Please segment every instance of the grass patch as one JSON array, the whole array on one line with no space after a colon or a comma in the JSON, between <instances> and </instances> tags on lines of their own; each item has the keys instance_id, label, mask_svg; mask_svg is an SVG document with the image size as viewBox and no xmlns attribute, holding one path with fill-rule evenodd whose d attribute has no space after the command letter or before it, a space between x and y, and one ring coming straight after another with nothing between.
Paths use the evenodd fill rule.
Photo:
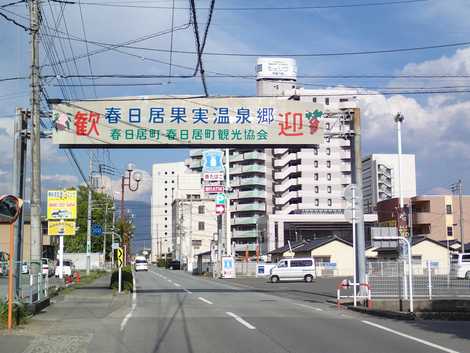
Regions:
<instances>
[{"instance_id":1,"label":"grass patch","mask_svg":"<svg viewBox=\"0 0 470 353\"><path fill-rule=\"evenodd\" d=\"M132 292L133 290L133 277L132 268L131 266L127 266L122 268L122 290ZM118 289L118 270L115 270L112 274L110 284L110 288L113 289Z\"/></svg>"},{"instance_id":2,"label":"grass patch","mask_svg":"<svg viewBox=\"0 0 470 353\"><path fill-rule=\"evenodd\" d=\"M86 275L86 272L80 272L80 284L75 284L74 286L75 288L79 288L85 285L91 284L92 283L107 273L106 271L97 270L95 271L90 271L89 275Z\"/></svg>"}]
</instances>

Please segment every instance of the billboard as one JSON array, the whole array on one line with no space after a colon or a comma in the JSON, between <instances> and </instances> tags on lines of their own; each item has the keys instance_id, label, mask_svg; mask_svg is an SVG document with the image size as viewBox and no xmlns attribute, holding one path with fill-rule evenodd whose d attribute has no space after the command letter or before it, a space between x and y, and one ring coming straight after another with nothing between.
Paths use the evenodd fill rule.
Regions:
<instances>
[{"instance_id":1,"label":"billboard","mask_svg":"<svg viewBox=\"0 0 470 353\"><path fill-rule=\"evenodd\" d=\"M289 100L278 98L252 97L239 98L227 97L206 98L188 97L174 98L142 97L121 97L104 100L89 100L64 102L52 104L54 128L53 135L53 143L66 147L130 147L149 148L162 147L233 146L257 145L268 146L314 145L323 142L323 108L321 104Z\"/></svg>"},{"instance_id":2,"label":"billboard","mask_svg":"<svg viewBox=\"0 0 470 353\"><path fill-rule=\"evenodd\" d=\"M63 235L66 236L71 236L75 235L76 231L76 225L75 220L71 221L53 221L49 220L48 223L48 235L51 236Z\"/></svg>"},{"instance_id":3,"label":"billboard","mask_svg":"<svg viewBox=\"0 0 470 353\"><path fill-rule=\"evenodd\" d=\"M77 190L48 190L47 195L47 220L76 219L77 217Z\"/></svg>"}]
</instances>

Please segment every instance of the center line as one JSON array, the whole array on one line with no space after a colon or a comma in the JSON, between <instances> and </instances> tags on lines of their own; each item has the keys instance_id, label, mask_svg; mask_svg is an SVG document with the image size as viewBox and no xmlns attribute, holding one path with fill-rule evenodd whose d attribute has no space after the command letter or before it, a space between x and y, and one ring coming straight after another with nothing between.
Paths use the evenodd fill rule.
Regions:
<instances>
[{"instance_id":1,"label":"center line","mask_svg":"<svg viewBox=\"0 0 470 353\"><path fill-rule=\"evenodd\" d=\"M204 298L200 297L198 297L198 299L208 304L212 304L210 305L214 304L210 301Z\"/></svg>"},{"instance_id":2,"label":"center line","mask_svg":"<svg viewBox=\"0 0 470 353\"><path fill-rule=\"evenodd\" d=\"M389 328L369 321L363 320L361 321L366 324L386 331L395 334L409 339L423 344L440 350L445 352L452 353L458 353L457 351L438 345L428 341L411 336Z\"/></svg>"},{"instance_id":3,"label":"center line","mask_svg":"<svg viewBox=\"0 0 470 353\"><path fill-rule=\"evenodd\" d=\"M243 319L239 316L231 312L226 312L226 314L232 317L237 321L249 329L253 330L257 328L255 327Z\"/></svg>"}]
</instances>

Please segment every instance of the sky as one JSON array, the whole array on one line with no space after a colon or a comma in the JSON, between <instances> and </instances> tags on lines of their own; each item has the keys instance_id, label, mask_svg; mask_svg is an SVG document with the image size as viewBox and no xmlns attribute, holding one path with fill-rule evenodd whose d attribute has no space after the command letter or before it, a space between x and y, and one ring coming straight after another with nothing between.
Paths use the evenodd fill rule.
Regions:
<instances>
[{"instance_id":1,"label":"sky","mask_svg":"<svg viewBox=\"0 0 470 353\"><path fill-rule=\"evenodd\" d=\"M439 48L378 54L296 57L299 75L324 75L337 77L324 79L298 78L299 85L310 87L364 87L358 103L362 110L363 134L363 153L396 153L396 135L393 117L399 111L406 117L403 126L403 152L416 154L417 190L419 194L447 193L450 185L461 178L470 189L470 118L470 95L466 92L456 93L448 91L470 91L470 68L470 46L463 44ZM374 1L363 0L281 1L267 0L249 1L216 0L212 21L207 37L206 52L272 54L286 56L302 53L337 53L418 47L470 42L470 2L465 0L422 0L370 6ZM189 18L188 1L175 0L174 17L171 10L172 0L137 1L126 0L94 2L90 0L72 4L42 1L43 27L40 46L42 75L89 74L145 74L168 75L171 69L172 75L191 74L196 62L195 55L174 52L170 55L169 50L195 51L194 29L187 25ZM29 107L28 80L1 81L2 78L28 76L30 54L28 33L0 16L0 156L0 194L11 191L13 117L16 107ZM75 99L137 95L203 94L200 78L186 79L171 78L155 79L65 79L58 77L42 80L49 98ZM123 150L96 151L93 156L97 163L104 162L122 171L130 161L145 175L138 192L126 194L126 199L149 202L151 192L151 167L154 163L180 161L188 158L188 150ZM42 185L44 190L75 185L82 182L79 172L66 155L47 139L42 144ZM208 54L202 58L206 73L253 75L257 56L216 56ZM256 95L255 78L209 78L207 82L210 95ZM97 53L103 47L92 43L122 43L148 35L153 38L131 44L139 47L164 49L168 52L125 48ZM0 12L26 26L28 13L24 3L2 8L8 1L0 0ZM453 78L340 78L341 75L445 75ZM209 1L197 1L197 18L201 33L207 21ZM80 150L75 152L82 169L86 174L90 151ZM399 92L417 88L436 91L436 86L441 93L425 95L404 95ZM112 83L120 85L127 82L151 83L146 86L89 87L92 84ZM105 180L114 192L119 192L119 173ZM303 6L320 6L315 9L291 9ZM77 60L57 63L72 56L78 56ZM72 38L87 38L89 44ZM79 88L59 85L86 85ZM281 11L273 7L292 7ZM382 95L384 91L398 93Z\"/></svg>"}]
</instances>

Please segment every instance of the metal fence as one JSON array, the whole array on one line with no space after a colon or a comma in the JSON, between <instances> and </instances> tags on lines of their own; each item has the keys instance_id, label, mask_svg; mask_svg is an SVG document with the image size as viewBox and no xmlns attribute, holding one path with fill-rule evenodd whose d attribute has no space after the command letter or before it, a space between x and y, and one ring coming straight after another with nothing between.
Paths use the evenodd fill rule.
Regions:
<instances>
[{"instance_id":1,"label":"metal fence","mask_svg":"<svg viewBox=\"0 0 470 353\"><path fill-rule=\"evenodd\" d=\"M428 261L424 263L418 262L412 263L412 274L413 296L417 298L424 298L428 299L439 298L470 298L470 280L457 278L454 269L448 266L437 267L432 264L438 262ZM369 262L367 265L367 279L370 286L373 298L400 298L407 299L409 294L409 279L410 273L407 261L388 261L386 262Z\"/></svg>"}]
</instances>

